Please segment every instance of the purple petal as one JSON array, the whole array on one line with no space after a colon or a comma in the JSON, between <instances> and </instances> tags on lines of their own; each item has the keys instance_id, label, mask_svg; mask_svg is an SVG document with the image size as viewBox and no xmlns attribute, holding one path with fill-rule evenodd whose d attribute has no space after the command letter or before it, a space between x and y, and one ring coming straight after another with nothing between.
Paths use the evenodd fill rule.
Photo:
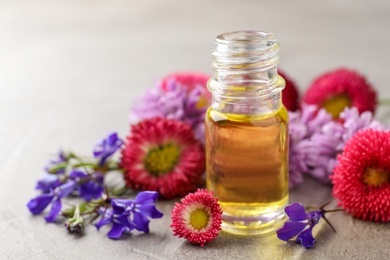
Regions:
<instances>
[{"instance_id":1,"label":"purple petal","mask_svg":"<svg viewBox=\"0 0 390 260\"><path fill-rule=\"evenodd\" d=\"M100 197L104 190L102 186L99 185L99 184L92 180L90 180L80 185L79 189L80 193L80 196L86 200L86 201L90 201L92 199L96 199Z\"/></svg>"},{"instance_id":2,"label":"purple petal","mask_svg":"<svg viewBox=\"0 0 390 260\"><path fill-rule=\"evenodd\" d=\"M59 198L53 201L51 209L47 216L45 216L45 220L48 222L54 222L62 207L62 204Z\"/></svg>"},{"instance_id":3,"label":"purple petal","mask_svg":"<svg viewBox=\"0 0 390 260\"><path fill-rule=\"evenodd\" d=\"M151 218L161 218L163 215L164 214L155 208L157 207L153 204L149 204L145 205L137 205L136 208L136 212L139 212L146 216L150 217Z\"/></svg>"},{"instance_id":4,"label":"purple petal","mask_svg":"<svg viewBox=\"0 0 390 260\"><path fill-rule=\"evenodd\" d=\"M148 227L150 220L145 216L141 213L137 212L134 212L133 223L134 221L135 227L138 231L142 231L146 233L149 233L149 227Z\"/></svg>"},{"instance_id":5,"label":"purple petal","mask_svg":"<svg viewBox=\"0 0 390 260\"><path fill-rule=\"evenodd\" d=\"M44 177L37 182L36 189L46 193L49 192L57 187L61 185L61 181L59 180L57 175L53 174L45 174Z\"/></svg>"},{"instance_id":6,"label":"purple petal","mask_svg":"<svg viewBox=\"0 0 390 260\"><path fill-rule=\"evenodd\" d=\"M303 221L307 219L308 217L306 213L303 205L299 203L295 202L285 208L285 211L286 213L289 217L291 221Z\"/></svg>"},{"instance_id":7,"label":"purple petal","mask_svg":"<svg viewBox=\"0 0 390 260\"><path fill-rule=\"evenodd\" d=\"M122 233L126 231L126 227L125 227L118 223L113 223L112 227L107 236L112 239L116 239L120 237L122 234Z\"/></svg>"},{"instance_id":8,"label":"purple petal","mask_svg":"<svg viewBox=\"0 0 390 260\"><path fill-rule=\"evenodd\" d=\"M144 192L140 192L136 197L134 201L134 203L139 204L147 204L156 202L158 198L159 194L158 192L148 191L142 191Z\"/></svg>"},{"instance_id":9,"label":"purple petal","mask_svg":"<svg viewBox=\"0 0 390 260\"><path fill-rule=\"evenodd\" d=\"M298 222L286 222L282 228L278 230L277 231L277 237L282 240L287 241L296 236L305 229L308 225L308 223Z\"/></svg>"},{"instance_id":10,"label":"purple petal","mask_svg":"<svg viewBox=\"0 0 390 260\"><path fill-rule=\"evenodd\" d=\"M54 196L53 194L43 194L31 200L30 200L27 205L27 206L31 213L35 215L40 213L49 205L52 200Z\"/></svg>"},{"instance_id":11,"label":"purple petal","mask_svg":"<svg viewBox=\"0 0 390 260\"><path fill-rule=\"evenodd\" d=\"M95 224L95 225L98 230L103 226L111 223L112 222L112 218L110 217L104 217L100 219L100 221Z\"/></svg>"},{"instance_id":12,"label":"purple petal","mask_svg":"<svg viewBox=\"0 0 390 260\"><path fill-rule=\"evenodd\" d=\"M310 248L314 246L315 239L313 238L312 233L312 228L308 228L299 234L296 240L298 242L303 246L306 248Z\"/></svg>"},{"instance_id":13,"label":"purple petal","mask_svg":"<svg viewBox=\"0 0 390 260\"><path fill-rule=\"evenodd\" d=\"M75 181L69 181L58 187L59 190L57 195L59 199L67 196L76 188L77 184Z\"/></svg>"},{"instance_id":14,"label":"purple petal","mask_svg":"<svg viewBox=\"0 0 390 260\"><path fill-rule=\"evenodd\" d=\"M88 176L87 174L83 172L78 170L75 170L71 172L69 176L70 178L74 180L78 178L87 178Z\"/></svg>"}]
</instances>

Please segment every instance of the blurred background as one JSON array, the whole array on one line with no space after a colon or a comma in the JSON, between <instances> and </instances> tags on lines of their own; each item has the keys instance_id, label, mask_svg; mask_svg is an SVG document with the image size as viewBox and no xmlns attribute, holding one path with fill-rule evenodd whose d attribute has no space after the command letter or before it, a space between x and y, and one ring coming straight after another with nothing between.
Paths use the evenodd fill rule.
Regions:
<instances>
[{"instance_id":1,"label":"blurred background","mask_svg":"<svg viewBox=\"0 0 390 260\"><path fill-rule=\"evenodd\" d=\"M197 71L212 74L210 56L216 35L229 31L254 29L273 32L281 44L281 58L280 67L298 86L302 93L314 78L327 71L342 67L358 70L377 88L380 98L390 98L390 76L388 70L390 66L390 2L385 0L360 1L350 0L306 1L302 0L288 1L249 1L218 0L214 1L152 0L34 0L0 0L0 162L0 202L3 221L12 221L23 212L23 216L30 218L24 204L34 193L33 186L49 156L60 148L71 148L82 154L90 154L93 144L109 131L116 130L124 137L129 131L128 112L132 102L158 79L175 71ZM8 238L18 240L25 249L18 255L13 244L3 244L3 253L8 252L10 256L22 257L35 250L27 240L20 239L24 234L20 228L7 233ZM379 108L377 115L380 120L389 122L389 109Z\"/></svg>"}]
</instances>

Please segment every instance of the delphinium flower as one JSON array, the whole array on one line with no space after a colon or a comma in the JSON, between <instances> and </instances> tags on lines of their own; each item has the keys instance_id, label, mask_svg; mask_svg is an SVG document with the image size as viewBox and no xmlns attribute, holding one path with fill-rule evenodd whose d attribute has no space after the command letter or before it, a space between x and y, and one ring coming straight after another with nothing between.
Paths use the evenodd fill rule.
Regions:
<instances>
[{"instance_id":1,"label":"delphinium flower","mask_svg":"<svg viewBox=\"0 0 390 260\"><path fill-rule=\"evenodd\" d=\"M372 113L368 111L359 114L357 108L345 108L343 112L340 115L340 120L336 121L332 121L326 124L318 131L314 133L306 144L307 154L306 161L307 165L310 169L309 173L316 178L325 183L329 183L330 181L329 176L333 173L334 167L338 164L337 156L344 148L345 144L355 133L368 128L380 130L384 128L380 123L374 119Z\"/></svg>"},{"instance_id":2,"label":"delphinium flower","mask_svg":"<svg viewBox=\"0 0 390 260\"><path fill-rule=\"evenodd\" d=\"M207 243L211 241L218 236L218 232L221 228L222 218L221 220L222 211L218 203L218 199L213 197L213 193L206 190L198 189L197 192L189 194L181 200L181 203L175 203L175 206L172 212L172 222L171 226L173 230L174 236L187 239L189 242L198 244L202 247Z\"/></svg>"},{"instance_id":3,"label":"delphinium flower","mask_svg":"<svg viewBox=\"0 0 390 260\"><path fill-rule=\"evenodd\" d=\"M334 174L331 177L333 185L333 196L339 200L339 205L356 218L381 222L390 222L390 132L367 129L354 135L347 143L342 154L338 156L339 163L334 170Z\"/></svg>"},{"instance_id":4,"label":"delphinium flower","mask_svg":"<svg viewBox=\"0 0 390 260\"><path fill-rule=\"evenodd\" d=\"M130 121L138 121L143 119L147 119L155 117L164 117L185 122L191 126L197 139L203 143L204 143L204 116L211 99L210 95L206 88L207 81L209 77L199 73L179 73L170 75L159 82L157 84L154 88L150 89L142 99L131 110L130 117Z\"/></svg>"},{"instance_id":5,"label":"delphinium flower","mask_svg":"<svg viewBox=\"0 0 390 260\"><path fill-rule=\"evenodd\" d=\"M324 205L319 209L306 213L304 206L300 203L294 202L285 208L285 212L289 218L289 220L285 222L284 226L276 232L278 238L284 241L287 241L294 238L297 243L299 243L306 248L310 248L314 246L315 239L312 234L313 227L318 224L322 217L331 227L335 232L335 230L328 220L324 217L325 213L330 212L338 211L341 209L331 210L325 210L324 207L330 203Z\"/></svg>"},{"instance_id":6,"label":"delphinium flower","mask_svg":"<svg viewBox=\"0 0 390 260\"><path fill-rule=\"evenodd\" d=\"M298 109L299 105L298 101L299 95L298 89L297 88L295 84L284 72L279 70L278 74L283 77L286 83L285 87L282 92L282 101L287 110L291 111L295 111Z\"/></svg>"},{"instance_id":7,"label":"delphinium flower","mask_svg":"<svg viewBox=\"0 0 390 260\"><path fill-rule=\"evenodd\" d=\"M323 109L319 110L316 106L312 105L302 104L301 110L296 112L289 112L289 135L290 139L289 158L289 186L292 188L303 182L303 174L308 172L309 168L307 164L308 151L307 148L308 142L312 135L321 130L324 125L332 121L331 116Z\"/></svg>"},{"instance_id":8,"label":"delphinium flower","mask_svg":"<svg viewBox=\"0 0 390 260\"><path fill-rule=\"evenodd\" d=\"M135 229L149 234L149 223L151 219L161 218L164 214L156 209L155 203L158 197L158 193L150 191L139 192L134 201L125 199L113 198L107 200L110 204L111 208L103 207L98 211L101 216L100 221L95 225L99 229L105 225L111 224L111 228L107 235L110 239L117 239L124 233L128 233Z\"/></svg>"},{"instance_id":9,"label":"delphinium flower","mask_svg":"<svg viewBox=\"0 0 390 260\"><path fill-rule=\"evenodd\" d=\"M362 75L355 71L347 69L338 69L322 75L316 79L313 82L306 92L303 98L303 102L316 105L325 109L332 115L334 119L338 119L341 112L347 107L356 107L360 113L367 111L374 113L377 105L377 96L375 91Z\"/></svg>"},{"instance_id":10,"label":"delphinium flower","mask_svg":"<svg viewBox=\"0 0 390 260\"><path fill-rule=\"evenodd\" d=\"M111 156L123 145L123 141L118 137L117 133L113 132L114 133L111 133L105 138L95 145L93 153L94 157L99 159L99 165L101 166L105 164L107 159Z\"/></svg>"},{"instance_id":11,"label":"delphinium flower","mask_svg":"<svg viewBox=\"0 0 390 260\"><path fill-rule=\"evenodd\" d=\"M51 206L49 213L44 219L48 222L54 222L62 208L62 199L70 195L77 195L87 201L98 198L102 195L104 182L103 174L113 169L107 164L109 158L118 150L123 143L118 137L116 133L110 134L96 145L94 154L98 162L89 161L85 161L79 157L72 153L66 153L63 151L58 152L58 158L50 161L48 166L44 168L46 172L43 178L37 181L36 189L43 193L37 196L29 201L27 206L31 213L35 215L42 213L50 204Z\"/></svg>"},{"instance_id":12,"label":"delphinium flower","mask_svg":"<svg viewBox=\"0 0 390 260\"><path fill-rule=\"evenodd\" d=\"M131 127L131 132L122 151L121 163L124 173L124 177L128 186L132 188L144 190L158 191L160 195L166 198L171 198L177 196L184 195L195 189L200 180L205 168L205 157L203 147L199 141L195 139L190 126L184 122L163 118L158 118L146 119Z\"/></svg>"}]
</instances>

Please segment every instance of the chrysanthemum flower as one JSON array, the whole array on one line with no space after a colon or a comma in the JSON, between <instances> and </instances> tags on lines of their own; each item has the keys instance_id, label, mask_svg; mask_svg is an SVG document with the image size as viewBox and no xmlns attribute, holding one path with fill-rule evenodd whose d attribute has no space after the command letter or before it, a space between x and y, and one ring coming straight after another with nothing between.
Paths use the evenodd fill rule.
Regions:
<instances>
[{"instance_id":1,"label":"chrysanthemum flower","mask_svg":"<svg viewBox=\"0 0 390 260\"><path fill-rule=\"evenodd\" d=\"M341 206L352 215L357 218L381 222L390 222L390 132L386 132L369 129L360 132L353 136L347 143L342 154L338 156L339 163L336 167L331 178L334 185L333 190L333 196L339 200L339 205Z\"/></svg>"},{"instance_id":2,"label":"chrysanthemum flower","mask_svg":"<svg viewBox=\"0 0 390 260\"><path fill-rule=\"evenodd\" d=\"M132 126L130 135L128 138L122 153L121 165L124 170L124 177L129 187L144 190L158 191L164 198L171 198L180 195L184 195L191 191L195 190L196 186L199 182L205 168L205 159L203 147L200 142L195 139L191 127L187 124L179 121L162 118L153 118L144 120L137 124Z\"/></svg>"},{"instance_id":3,"label":"chrysanthemum flower","mask_svg":"<svg viewBox=\"0 0 390 260\"><path fill-rule=\"evenodd\" d=\"M130 120L132 122L155 117L164 117L188 123L192 128L197 139L203 143L204 143L204 115L211 101L211 97L206 88L208 76L198 73L176 73L168 76L161 81L157 83L155 87L149 90L144 97L140 99L138 103L131 109Z\"/></svg>"},{"instance_id":4,"label":"chrysanthemum flower","mask_svg":"<svg viewBox=\"0 0 390 260\"><path fill-rule=\"evenodd\" d=\"M283 72L279 70L278 69L278 74L283 77L286 83L286 85L282 92L282 100L284 105L287 109L289 111L296 111L298 108L298 101L299 95L298 90L294 82Z\"/></svg>"},{"instance_id":5,"label":"chrysanthemum flower","mask_svg":"<svg viewBox=\"0 0 390 260\"><path fill-rule=\"evenodd\" d=\"M304 96L303 100L305 103L312 104L325 108L333 117L335 119L339 119L339 114L343 111L345 107L356 107L360 113L367 111L374 112L377 104L377 97L375 91L362 75L354 71L346 69L338 69L322 75L316 79L314 81L308 89Z\"/></svg>"},{"instance_id":6,"label":"chrysanthemum flower","mask_svg":"<svg viewBox=\"0 0 390 260\"><path fill-rule=\"evenodd\" d=\"M319 110L316 106L312 105L302 104L302 110L295 112L289 112L289 134L290 138L289 161L289 186L292 188L303 182L303 174L309 172L309 167L307 164L308 150L308 146L311 136L320 131L323 126L332 121L331 116L323 109Z\"/></svg>"},{"instance_id":7,"label":"chrysanthemum flower","mask_svg":"<svg viewBox=\"0 0 390 260\"><path fill-rule=\"evenodd\" d=\"M218 236L218 232L221 228L222 218L221 220L222 211L218 203L218 199L213 197L213 192L209 192L206 190L198 189L196 193L191 193L181 200L182 203L176 203L172 213L172 222L171 226L173 229L174 236L187 239L191 243L199 244L201 247Z\"/></svg>"},{"instance_id":8,"label":"chrysanthemum flower","mask_svg":"<svg viewBox=\"0 0 390 260\"><path fill-rule=\"evenodd\" d=\"M324 125L314 133L312 135L305 144L305 148L307 151L305 160L306 164L310 169L309 173L314 177L325 183L329 183L330 181L329 176L333 173L334 167L338 164L337 155L342 152L347 141L356 133L362 130L370 128L378 130L382 130L384 127L377 121L373 117L372 113L368 111L359 114L357 108L346 108L340 115L340 121L330 121Z\"/></svg>"}]
</instances>

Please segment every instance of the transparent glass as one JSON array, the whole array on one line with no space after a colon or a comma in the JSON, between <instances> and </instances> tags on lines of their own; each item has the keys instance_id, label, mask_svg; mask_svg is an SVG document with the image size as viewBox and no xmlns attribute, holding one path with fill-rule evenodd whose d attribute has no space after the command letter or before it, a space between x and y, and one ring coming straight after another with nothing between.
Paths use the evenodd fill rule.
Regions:
<instances>
[{"instance_id":1,"label":"transparent glass","mask_svg":"<svg viewBox=\"0 0 390 260\"><path fill-rule=\"evenodd\" d=\"M207 186L219 199L223 212L223 230L230 233L245 235L266 234L274 231L282 225L285 219L284 208L288 201L288 115L281 99L281 92L285 85L284 80L277 73L278 53L279 45L274 35L268 33L256 31L240 31L223 34L217 37L215 48L212 54L215 73L214 77L209 81L208 88L212 95L212 106L208 109L205 120L206 136L206 158Z\"/></svg>"}]
</instances>

